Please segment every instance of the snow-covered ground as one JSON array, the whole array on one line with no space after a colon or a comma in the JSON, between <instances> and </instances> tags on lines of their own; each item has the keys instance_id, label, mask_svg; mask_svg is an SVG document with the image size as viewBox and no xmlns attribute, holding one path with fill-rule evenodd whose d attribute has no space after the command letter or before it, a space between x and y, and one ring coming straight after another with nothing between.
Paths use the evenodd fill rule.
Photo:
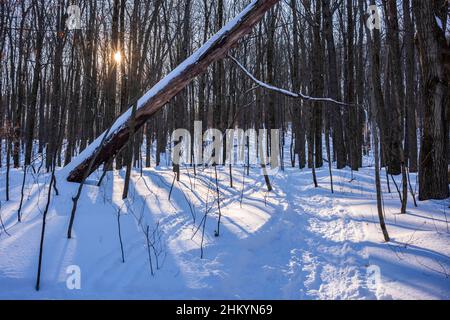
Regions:
<instances>
[{"instance_id":1,"label":"snow-covered ground","mask_svg":"<svg viewBox=\"0 0 450 320\"><path fill-rule=\"evenodd\" d=\"M175 182L170 201L169 196L173 175L171 168L162 167L133 172L129 198L124 202L122 198L124 171L108 173L101 187L94 186L97 173L90 177L90 185L85 185L78 207L72 240L66 237L73 196L78 185L57 180L60 196L53 196L47 220L42 272L41 291L34 290L43 210L46 205L48 174L28 175L23 208L23 221L19 224L16 218L23 174L21 170L11 170L11 201L5 202L5 168L1 169L1 216L8 234L0 227L0 298L39 299L55 298L234 299L450 299L450 216L449 201L421 201L415 209L410 193L407 214L399 214L400 202L395 186L390 180L391 193L387 193L387 185L383 171L384 207L391 242L384 243L378 222L372 168L368 162L365 167L351 176L350 170L334 170L334 195L330 191L328 171L326 167L317 170L319 188L314 188L310 169L287 168L271 179L275 191L267 193L263 178L255 167L243 181L243 169L238 167L233 170L234 188L230 188L228 168L218 168L222 217L219 238L213 235L217 228L218 212L213 168L199 168L195 177L192 168L182 168L181 182ZM69 290L66 284L67 268L72 265L80 266L81 273L81 289ZM207 211L203 260L200 256L202 229L196 231ZM151 274L146 235L147 225L155 249L151 248L154 277ZM121 258L117 214L119 210L125 262ZM417 176L410 175L414 190ZM157 269L155 251L159 256Z\"/></svg>"}]
</instances>

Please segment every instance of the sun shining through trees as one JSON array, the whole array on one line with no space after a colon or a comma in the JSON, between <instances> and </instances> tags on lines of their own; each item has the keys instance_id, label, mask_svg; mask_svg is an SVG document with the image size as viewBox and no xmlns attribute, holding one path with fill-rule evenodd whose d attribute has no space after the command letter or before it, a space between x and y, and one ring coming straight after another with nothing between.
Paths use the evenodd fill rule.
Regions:
<instances>
[{"instance_id":1,"label":"sun shining through trees","mask_svg":"<svg viewBox=\"0 0 450 320\"><path fill-rule=\"evenodd\" d=\"M114 61L117 63L115 64L120 64L122 60L122 55L120 51L118 51L114 53Z\"/></svg>"}]
</instances>

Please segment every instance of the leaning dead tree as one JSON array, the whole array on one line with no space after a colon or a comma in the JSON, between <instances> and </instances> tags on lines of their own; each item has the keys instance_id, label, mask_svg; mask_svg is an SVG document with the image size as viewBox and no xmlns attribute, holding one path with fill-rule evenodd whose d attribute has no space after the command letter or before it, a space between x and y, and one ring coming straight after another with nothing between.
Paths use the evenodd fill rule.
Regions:
<instances>
[{"instance_id":1,"label":"leaning dead tree","mask_svg":"<svg viewBox=\"0 0 450 320\"><path fill-rule=\"evenodd\" d=\"M77 157L65 167L64 172L70 182L81 182L84 177L92 173L102 164L115 157L126 144L131 135L131 131L136 132L150 118L193 80L197 76L205 72L209 65L224 58L229 50L258 23L266 12L280 0L253 0L240 14L227 24L205 44L158 83L137 101L137 108L132 121L132 107L117 119L108 132L103 133L94 141ZM133 130L130 122L133 121Z\"/></svg>"}]
</instances>

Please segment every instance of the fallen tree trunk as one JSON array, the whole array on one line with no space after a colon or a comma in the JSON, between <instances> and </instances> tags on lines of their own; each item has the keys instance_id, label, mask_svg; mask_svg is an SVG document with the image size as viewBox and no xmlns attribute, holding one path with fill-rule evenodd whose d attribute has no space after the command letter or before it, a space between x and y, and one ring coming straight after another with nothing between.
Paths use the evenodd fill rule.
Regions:
<instances>
[{"instance_id":1,"label":"fallen tree trunk","mask_svg":"<svg viewBox=\"0 0 450 320\"><path fill-rule=\"evenodd\" d=\"M153 115L183 89L197 76L205 72L209 65L225 57L227 53L242 37L250 32L253 26L259 22L265 13L280 0L253 0L240 14L231 21L191 56L170 73L138 100L134 123L135 132ZM62 174L66 176L69 182L80 182L99 167L103 163L114 157L123 147L130 137L130 121L132 110L130 108L117 119L108 132L104 132L70 163L63 169ZM106 133L106 139L102 139Z\"/></svg>"}]
</instances>

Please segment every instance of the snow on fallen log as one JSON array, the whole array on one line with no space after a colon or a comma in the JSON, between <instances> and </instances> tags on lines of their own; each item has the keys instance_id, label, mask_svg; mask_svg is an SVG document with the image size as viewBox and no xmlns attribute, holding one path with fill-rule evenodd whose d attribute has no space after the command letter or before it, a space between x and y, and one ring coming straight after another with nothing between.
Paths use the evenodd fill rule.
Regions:
<instances>
[{"instance_id":1,"label":"snow on fallen log","mask_svg":"<svg viewBox=\"0 0 450 320\"><path fill-rule=\"evenodd\" d=\"M229 49L233 47L243 36L250 32L253 26L260 21L264 14L280 0L253 0L241 13L229 22L216 34L200 48L159 82L137 101L135 120L135 132L154 114L190 83L197 76L205 72L209 65L225 57ZM129 128L128 123L132 114L132 106L116 120L109 130L104 132L66 166L58 175L72 182L80 182L87 176L94 171L103 163L115 156L122 148L129 139Z\"/></svg>"}]
</instances>

